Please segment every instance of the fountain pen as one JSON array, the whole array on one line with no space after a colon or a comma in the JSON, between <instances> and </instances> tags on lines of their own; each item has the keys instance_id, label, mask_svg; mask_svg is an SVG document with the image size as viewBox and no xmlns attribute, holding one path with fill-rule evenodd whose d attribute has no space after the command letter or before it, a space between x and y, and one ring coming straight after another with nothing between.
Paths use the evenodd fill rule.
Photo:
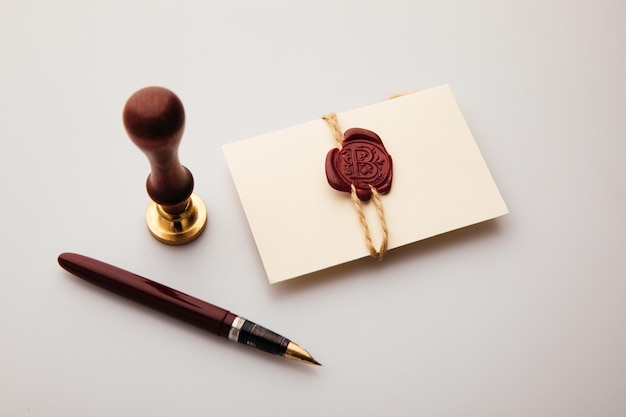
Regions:
<instances>
[{"instance_id":1,"label":"fountain pen","mask_svg":"<svg viewBox=\"0 0 626 417\"><path fill-rule=\"evenodd\" d=\"M93 284L199 327L217 335L248 346L293 360L314 365L321 365L307 351L288 339L268 329L224 309L138 275L98 260L74 253L62 253L58 258L59 265L69 272Z\"/></svg>"}]
</instances>

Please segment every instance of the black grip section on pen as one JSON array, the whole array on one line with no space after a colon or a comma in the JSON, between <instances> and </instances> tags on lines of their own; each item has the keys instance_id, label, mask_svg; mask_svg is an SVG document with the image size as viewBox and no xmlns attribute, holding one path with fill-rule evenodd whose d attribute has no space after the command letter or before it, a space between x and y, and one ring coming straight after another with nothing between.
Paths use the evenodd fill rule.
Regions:
<instances>
[{"instance_id":1,"label":"black grip section on pen","mask_svg":"<svg viewBox=\"0 0 626 417\"><path fill-rule=\"evenodd\" d=\"M242 327L237 342L241 343L275 355L284 355L290 340L266 328L248 320L246 320Z\"/></svg>"}]
</instances>

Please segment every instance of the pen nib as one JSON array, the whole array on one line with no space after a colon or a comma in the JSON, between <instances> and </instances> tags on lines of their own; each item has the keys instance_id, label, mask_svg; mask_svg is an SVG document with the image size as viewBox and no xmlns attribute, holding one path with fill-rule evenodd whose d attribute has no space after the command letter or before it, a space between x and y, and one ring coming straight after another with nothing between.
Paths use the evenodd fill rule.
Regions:
<instances>
[{"instance_id":1,"label":"pen nib","mask_svg":"<svg viewBox=\"0 0 626 417\"><path fill-rule=\"evenodd\" d=\"M321 366L321 364L314 359L307 351L295 343L290 341L285 352L284 357L297 361L303 362L308 364Z\"/></svg>"}]
</instances>

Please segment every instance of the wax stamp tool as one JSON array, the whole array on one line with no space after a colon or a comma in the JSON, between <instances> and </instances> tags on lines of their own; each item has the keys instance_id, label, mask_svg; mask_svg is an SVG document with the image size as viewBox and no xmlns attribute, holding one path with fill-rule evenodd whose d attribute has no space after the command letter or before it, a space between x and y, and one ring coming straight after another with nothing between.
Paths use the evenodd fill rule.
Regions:
<instances>
[{"instance_id":1,"label":"wax stamp tool","mask_svg":"<svg viewBox=\"0 0 626 417\"><path fill-rule=\"evenodd\" d=\"M192 241L198 237L205 228L207 220L206 206L200 197L193 192L194 180L190 171L179 162L178 149L184 129L185 121L184 109L180 100L173 92L161 87L147 87L136 92L127 100L123 113L123 121L127 132L132 141L146 154L152 170L146 181L146 189L152 201L146 211L146 220L150 233L160 242L171 245L181 245Z\"/></svg>"}]
</instances>

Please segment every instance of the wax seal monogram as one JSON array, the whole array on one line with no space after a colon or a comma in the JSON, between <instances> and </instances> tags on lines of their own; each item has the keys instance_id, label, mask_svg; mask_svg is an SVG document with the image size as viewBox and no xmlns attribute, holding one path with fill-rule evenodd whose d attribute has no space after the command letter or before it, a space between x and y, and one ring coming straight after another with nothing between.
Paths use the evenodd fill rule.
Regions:
<instances>
[{"instance_id":1,"label":"wax seal monogram","mask_svg":"<svg viewBox=\"0 0 626 417\"><path fill-rule=\"evenodd\" d=\"M371 257L379 261L384 257L389 245L389 233L382 203L381 194L387 194L391 188L393 173L392 160L381 139L375 132L361 128L351 128L342 133L335 113L330 113L321 117L331 128L336 147L329 151L326 158L325 167L327 180L330 186L337 190L349 193L365 236L365 242ZM382 238L378 250L374 245L362 204L372 199L380 222Z\"/></svg>"},{"instance_id":2,"label":"wax seal monogram","mask_svg":"<svg viewBox=\"0 0 626 417\"><path fill-rule=\"evenodd\" d=\"M346 131L340 148L333 148L327 155L325 167L327 179L330 186L339 191L351 192L353 185L359 200L368 201L372 196L372 187L382 194L390 192L393 174L392 159L379 136L375 133L369 130L361 128L351 128Z\"/></svg>"}]
</instances>

